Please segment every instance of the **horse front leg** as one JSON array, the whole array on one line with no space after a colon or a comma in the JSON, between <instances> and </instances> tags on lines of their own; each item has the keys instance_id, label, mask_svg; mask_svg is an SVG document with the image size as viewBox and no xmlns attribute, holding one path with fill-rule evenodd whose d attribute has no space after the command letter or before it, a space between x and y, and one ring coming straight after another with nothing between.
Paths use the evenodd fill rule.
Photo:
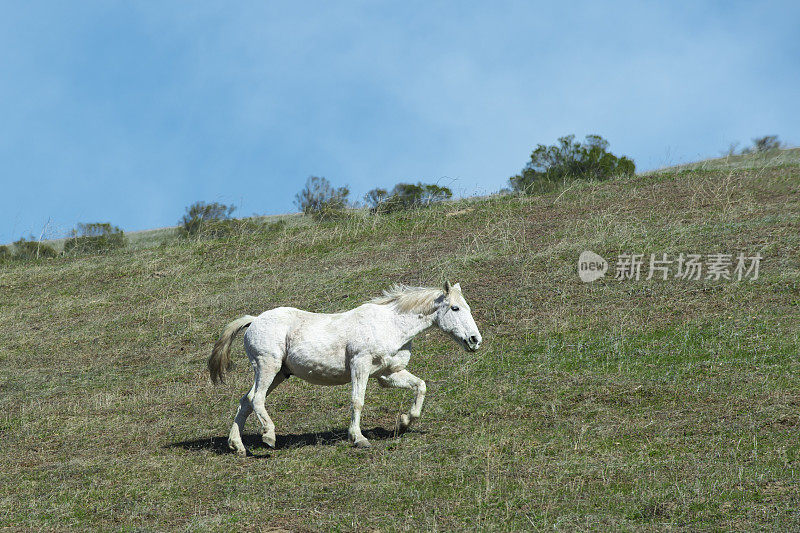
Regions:
<instances>
[{"instance_id":1,"label":"horse front leg","mask_svg":"<svg viewBox=\"0 0 800 533\"><path fill-rule=\"evenodd\" d=\"M416 394L414 402L408 413L400 415L399 425L401 430L406 430L414 421L420 417L426 393L426 382L405 369L388 375L378 377L379 383L384 387L403 388L413 390Z\"/></svg>"},{"instance_id":2,"label":"horse front leg","mask_svg":"<svg viewBox=\"0 0 800 533\"><path fill-rule=\"evenodd\" d=\"M365 358L361 361L353 360L351 362L352 400L351 423L348 432L350 438L356 447L362 448L366 448L370 447L370 442L362 435L360 427L360 419L363 408L366 388L369 377L371 361Z\"/></svg>"}]
</instances>

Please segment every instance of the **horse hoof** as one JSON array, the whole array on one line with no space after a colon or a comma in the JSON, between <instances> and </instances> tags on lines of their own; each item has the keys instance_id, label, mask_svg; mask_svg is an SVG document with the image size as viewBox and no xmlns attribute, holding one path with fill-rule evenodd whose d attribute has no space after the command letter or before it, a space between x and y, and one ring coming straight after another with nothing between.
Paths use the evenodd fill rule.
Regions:
<instances>
[{"instance_id":1,"label":"horse hoof","mask_svg":"<svg viewBox=\"0 0 800 533\"><path fill-rule=\"evenodd\" d=\"M246 457L247 453L246 448L242 445L238 445L234 443L229 441L228 446L232 451L241 457Z\"/></svg>"},{"instance_id":2,"label":"horse hoof","mask_svg":"<svg viewBox=\"0 0 800 533\"><path fill-rule=\"evenodd\" d=\"M243 457L247 455L247 451L242 443L229 440L228 443L228 449L229 447L233 453L234 451L237 455L241 455Z\"/></svg>"},{"instance_id":3,"label":"horse hoof","mask_svg":"<svg viewBox=\"0 0 800 533\"><path fill-rule=\"evenodd\" d=\"M275 436L269 436L265 434L263 435L262 436L262 441L269 447L274 449L276 445L276 440Z\"/></svg>"},{"instance_id":4,"label":"horse hoof","mask_svg":"<svg viewBox=\"0 0 800 533\"><path fill-rule=\"evenodd\" d=\"M357 448L365 449L371 447L371 443L365 438L363 438L363 439L355 441L353 445Z\"/></svg>"},{"instance_id":5,"label":"horse hoof","mask_svg":"<svg viewBox=\"0 0 800 533\"><path fill-rule=\"evenodd\" d=\"M409 416L406 414L402 414L399 419L399 423L400 427L401 430L405 430L408 429L411 424L411 420Z\"/></svg>"}]
</instances>

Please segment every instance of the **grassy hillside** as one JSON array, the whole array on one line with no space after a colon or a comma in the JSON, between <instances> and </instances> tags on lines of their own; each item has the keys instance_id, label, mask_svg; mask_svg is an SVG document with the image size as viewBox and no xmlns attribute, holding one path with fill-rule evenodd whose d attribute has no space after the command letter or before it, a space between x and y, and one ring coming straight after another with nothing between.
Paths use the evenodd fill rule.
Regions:
<instances>
[{"instance_id":1,"label":"grassy hillside","mask_svg":"<svg viewBox=\"0 0 800 533\"><path fill-rule=\"evenodd\" d=\"M747 154L735 154L691 163L668 167L655 172L677 172L685 170L713 170L750 169L761 170L772 167L791 166L800 165L800 148L786 148L788 149L772 150Z\"/></svg>"},{"instance_id":2,"label":"grassy hillside","mask_svg":"<svg viewBox=\"0 0 800 533\"><path fill-rule=\"evenodd\" d=\"M185 242L106 255L3 265L0 269L0 527L218 530L276 528L295 530L622 530L800 528L800 334L800 166L785 165L662 172L601 183L581 183L542 197L492 197L377 218L362 213L339 223L292 225L218 241ZM315 387L291 378L266 400L278 432L278 450L261 447L254 418L244 441L255 455L242 459L227 452L225 440L239 398L252 378L236 342L239 363L225 386L210 385L204 363L222 326L233 318L283 304L329 312L357 305L393 282L436 286L446 278L460 282L485 339L481 352L467 353L435 330L419 336L409 369L429 383L425 411L417 429L396 437L395 419L412 398L405 392L369 387L362 425L374 447L357 451L346 442L350 389ZM759 253L764 257L757 281L614 280L612 275L591 284L581 283L576 272L578 254L587 248L611 260L621 253Z\"/></svg>"}]
</instances>

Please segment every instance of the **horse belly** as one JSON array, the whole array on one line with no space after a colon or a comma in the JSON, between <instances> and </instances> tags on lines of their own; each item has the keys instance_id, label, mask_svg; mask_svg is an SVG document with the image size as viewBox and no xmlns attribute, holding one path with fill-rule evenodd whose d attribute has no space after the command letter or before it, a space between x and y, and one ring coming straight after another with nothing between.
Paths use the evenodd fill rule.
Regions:
<instances>
[{"instance_id":1,"label":"horse belly","mask_svg":"<svg viewBox=\"0 0 800 533\"><path fill-rule=\"evenodd\" d=\"M293 375L310 383L318 385L338 385L347 383L351 381L350 371L345 362L344 350L341 354L333 353L321 356L317 353L307 353L303 351L291 351L287 356L285 363Z\"/></svg>"}]
</instances>

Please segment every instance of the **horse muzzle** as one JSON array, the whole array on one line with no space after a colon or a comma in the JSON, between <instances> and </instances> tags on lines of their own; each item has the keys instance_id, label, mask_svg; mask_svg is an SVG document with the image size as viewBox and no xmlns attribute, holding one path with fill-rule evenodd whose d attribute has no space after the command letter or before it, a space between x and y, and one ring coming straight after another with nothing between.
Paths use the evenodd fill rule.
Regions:
<instances>
[{"instance_id":1,"label":"horse muzzle","mask_svg":"<svg viewBox=\"0 0 800 533\"><path fill-rule=\"evenodd\" d=\"M480 337L473 335L463 342L468 350L473 352L478 350L482 341Z\"/></svg>"}]
</instances>

